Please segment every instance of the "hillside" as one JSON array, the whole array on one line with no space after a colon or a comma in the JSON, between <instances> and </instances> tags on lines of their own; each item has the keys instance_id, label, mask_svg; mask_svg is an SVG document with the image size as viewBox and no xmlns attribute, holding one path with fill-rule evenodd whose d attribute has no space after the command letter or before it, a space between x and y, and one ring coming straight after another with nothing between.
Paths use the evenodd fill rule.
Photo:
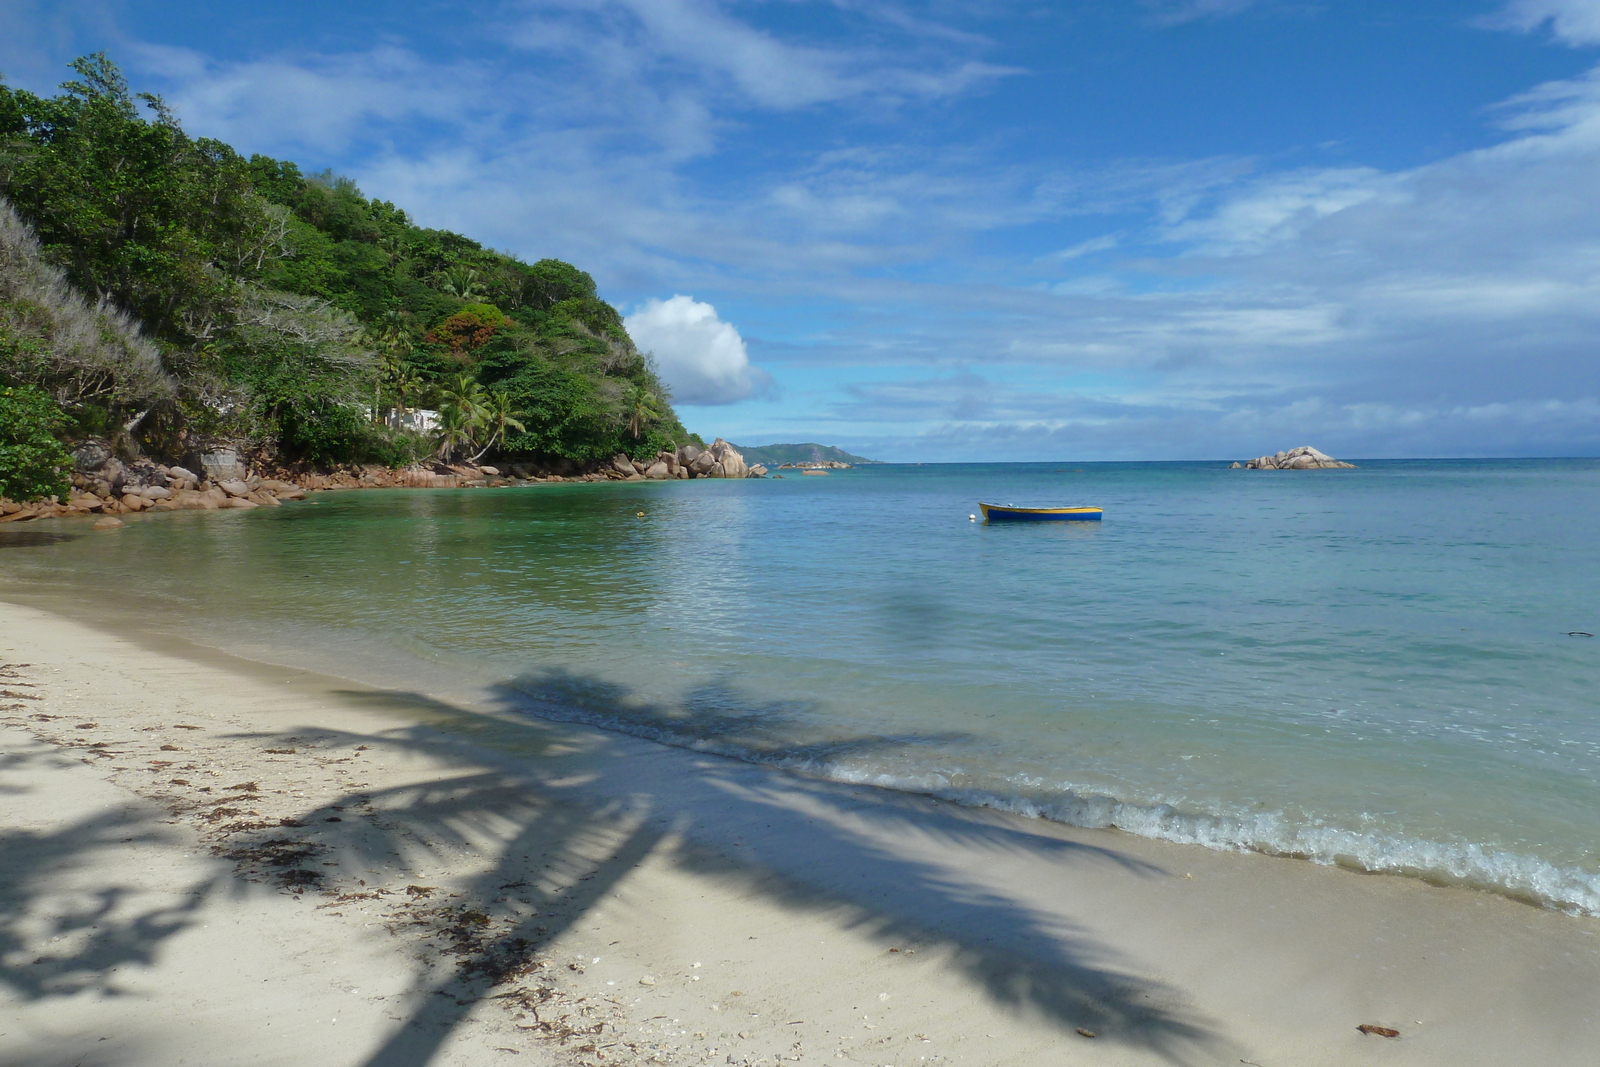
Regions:
<instances>
[{"instance_id":1,"label":"hillside","mask_svg":"<svg viewBox=\"0 0 1600 1067\"><path fill-rule=\"evenodd\" d=\"M810 443L795 444L775 444L764 446L734 446L750 464L762 464L772 467L787 463L794 464L800 463L836 461L857 465L875 464L881 462L853 455L836 447Z\"/></svg>"},{"instance_id":2,"label":"hillside","mask_svg":"<svg viewBox=\"0 0 1600 1067\"><path fill-rule=\"evenodd\" d=\"M504 457L569 468L591 466L619 452L641 457L693 440L672 411L669 394L588 273L554 258L527 263L455 233L418 226L393 203L369 199L348 179L259 155L244 158L224 142L189 136L158 97L132 93L115 66L98 54L72 64L78 76L52 98L0 85L0 385L52 405L49 425L58 438L109 437L120 451L181 460L203 442L225 441L271 464L314 466L354 463L398 465L424 458ZM386 426L383 413L420 407L439 410L439 429L425 437Z\"/></svg>"}]
</instances>

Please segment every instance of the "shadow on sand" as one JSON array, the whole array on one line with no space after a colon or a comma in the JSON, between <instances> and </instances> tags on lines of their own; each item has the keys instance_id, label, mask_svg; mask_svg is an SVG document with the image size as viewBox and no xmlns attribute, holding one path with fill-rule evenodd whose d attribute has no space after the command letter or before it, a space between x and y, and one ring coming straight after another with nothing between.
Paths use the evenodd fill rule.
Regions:
<instances>
[{"instance_id":1,"label":"shadow on sand","mask_svg":"<svg viewBox=\"0 0 1600 1067\"><path fill-rule=\"evenodd\" d=\"M664 856L684 871L801 912L824 913L888 944L912 942L939 949L974 988L1011 1011L1041 1019L1067 1035L1082 1026L1105 1041L1176 1064L1233 1062L1238 1054L1210 1023L1189 1010L1180 991L1134 973L1134 965L1072 922L974 882L938 859L953 847L983 858L1046 854L1057 863L1117 865L1142 878L1170 875L1113 849L1074 843L920 797L813 779L703 753L681 751L622 735L571 728L528 715L528 709L574 708L625 705L644 722L681 723L682 709L650 709L633 694L598 679L555 673L512 679L496 689L497 707L473 711L412 692L351 690L338 694L350 704L391 714L402 726L366 734L320 731L321 743L416 754L452 768L421 785L361 791L298 815L328 859L421 869L431 843L483 848L475 829L493 821L500 849L462 894L497 920L497 937L474 945L453 973L422 976L408 999L409 1015L364 1062L367 1067L419 1067L429 1064L482 997L601 902L649 855ZM59 918L64 928L97 927L79 951L42 967L23 959L24 922L37 915L49 872L86 860L103 844L161 832L151 820L132 816L92 821L43 836L12 833L0 839L0 983L27 998L64 997L101 984L110 965L150 961L222 884L240 893L266 890L236 879L219 858L213 876L190 887L182 907L106 922L122 889L107 887L105 901ZM775 763L938 742L941 738L861 736L782 744L782 707L751 708L728 683L715 683L697 694L695 733L724 731ZM355 805L377 814L372 818L332 820Z\"/></svg>"}]
</instances>

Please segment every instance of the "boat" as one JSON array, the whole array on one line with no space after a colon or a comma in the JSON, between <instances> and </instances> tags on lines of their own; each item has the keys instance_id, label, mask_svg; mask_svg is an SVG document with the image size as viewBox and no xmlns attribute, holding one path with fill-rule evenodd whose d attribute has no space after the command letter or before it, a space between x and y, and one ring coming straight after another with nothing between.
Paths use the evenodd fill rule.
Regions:
<instances>
[{"instance_id":1,"label":"boat","mask_svg":"<svg viewBox=\"0 0 1600 1067\"><path fill-rule=\"evenodd\" d=\"M991 521L1097 521L1102 519L1103 509L1096 507L1076 507L1034 508L984 503L980 501L979 506L985 519Z\"/></svg>"}]
</instances>

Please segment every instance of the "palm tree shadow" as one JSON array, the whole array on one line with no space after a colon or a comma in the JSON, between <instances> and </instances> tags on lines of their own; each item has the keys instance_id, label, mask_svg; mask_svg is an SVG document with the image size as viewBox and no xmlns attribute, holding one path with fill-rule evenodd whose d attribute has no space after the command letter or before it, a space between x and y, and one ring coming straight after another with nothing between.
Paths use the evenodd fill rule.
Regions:
<instances>
[{"instance_id":1,"label":"palm tree shadow","mask_svg":"<svg viewBox=\"0 0 1600 1067\"><path fill-rule=\"evenodd\" d=\"M682 700L669 705L642 698L623 684L557 668L521 675L493 688L503 708L524 713L531 711L548 720L583 723L611 730L618 729L677 747L720 754L795 769L825 764L831 760L883 751L956 745L971 737L958 731L840 736L827 725L816 702L804 700L756 700L740 689L730 676L715 678L689 689Z\"/></svg>"},{"instance_id":2,"label":"palm tree shadow","mask_svg":"<svg viewBox=\"0 0 1600 1067\"><path fill-rule=\"evenodd\" d=\"M371 859L419 836L467 841L462 824L489 814L516 825L490 868L473 880L467 896L497 903L512 922L508 934L475 950L456 974L418 983L410 1016L366 1067L409 1067L427 1063L479 998L604 898L641 858L662 847L684 869L797 910L847 915L852 926L880 939L943 947L950 965L999 1005L1046 1020L1065 1033L1086 1027L1105 1039L1180 1065L1215 1060L1231 1049L1214 1026L1188 1007L1182 991L1138 973L1135 965L1064 915L967 880L938 857L954 847L997 860L1043 855L1061 864L1113 864L1143 879L1171 875L1121 852L1027 832L984 816L915 797L768 771L704 754L671 759L618 759L624 738L574 733L527 715L575 692L583 698L564 717L585 719L606 700L625 701L634 722L677 724L669 739L694 745L721 724L743 740L768 745L758 756L777 763L808 752L865 752L940 741L938 737L865 736L785 742L782 708L740 709L732 687L718 683L706 718L685 731L680 708L652 708L634 694L601 679L551 674L515 679L498 688L495 712L477 712L410 692L345 692L351 702L425 713L426 723L368 735L342 734L341 742L415 752L481 769L487 747L498 769L470 773L430 787L363 794L384 810L392 829L343 846ZM517 885L538 916L512 916L500 891ZM560 877L528 886L529 859L537 851ZM580 774L553 753L587 747Z\"/></svg>"},{"instance_id":3,"label":"palm tree shadow","mask_svg":"<svg viewBox=\"0 0 1600 1067\"><path fill-rule=\"evenodd\" d=\"M120 995L111 973L116 967L154 965L162 945L191 926L223 881L217 874L191 882L171 903L140 904L145 888L132 881L63 889L62 878L75 870L107 865L106 854L133 846L167 842L171 837L157 824L154 812L124 807L91 814L50 830L8 829L0 832L0 987L23 1001L34 1002L92 992L105 996ZM0 772L27 771L37 764L61 761L58 752L40 749L8 752L0 763ZM7 794L25 795L27 786L7 785Z\"/></svg>"}]
</instances>

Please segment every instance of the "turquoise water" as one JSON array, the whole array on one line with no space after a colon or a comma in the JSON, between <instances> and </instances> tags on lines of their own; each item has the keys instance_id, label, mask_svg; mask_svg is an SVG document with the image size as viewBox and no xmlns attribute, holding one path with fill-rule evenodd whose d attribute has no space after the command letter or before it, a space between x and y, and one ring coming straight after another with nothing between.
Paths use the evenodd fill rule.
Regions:
<instances>
[{"instance_id":1,"label":"turquoise water","mask_svg":"<svg viewBox=\"0 0 1600 1067\"><path fill-rule=\"evenodd\" d=\"M1566 635L1600 628L1600 461L1378 461L1344 472L1231 472L1214 463L887 466L781 480L546 486L496 490L333 493L271 511L154 515L108 535L66 521L0 528L0 589L82 605L133 604L152 627L254 654L293 655L357 677L425 688L447 676L487 683L531 709L835 777L1220 848L1247 848L1484 887L1576 912L1600 913L1600 640ZM1103 523L994 525L968 521L978 500L1103 505Z\"/></svg>"}]
</instances>

